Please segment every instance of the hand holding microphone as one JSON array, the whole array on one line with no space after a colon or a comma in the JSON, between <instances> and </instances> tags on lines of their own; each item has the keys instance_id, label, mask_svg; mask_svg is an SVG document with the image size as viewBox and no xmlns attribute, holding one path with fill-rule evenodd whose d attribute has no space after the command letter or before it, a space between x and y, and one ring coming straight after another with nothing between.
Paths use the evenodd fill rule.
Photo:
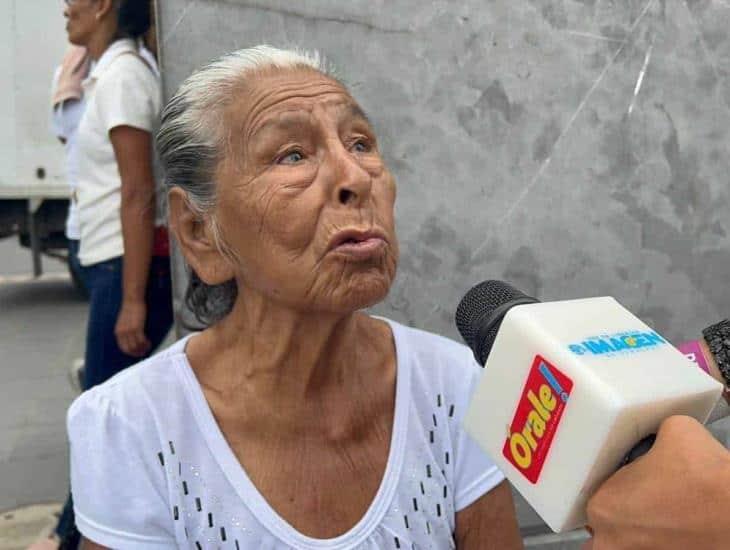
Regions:
<instances>
[{"instance_id":1,"label":"hand holding microphone","mask_svg":"<svg viewBox=\"0 0 730 550\"><path fill-rule=\"evenodd\" d=\"M659 429L656 441L646 456L619 470L601 485L588 503L587 512L589 529L593 536L581 550L642 549L683 550L687 548L720 549L730 547L730 524L727 520L727 511L730 507L730 453L721 445L694 419L676 416L665 420ZM706 372L725 385L730 375L730 321L724 320L703 330L704 339L680 345L679 349Z\"/></svg>"},{"instance_id":2,"label":"hand holding microphone","mask_svg":"<svg viewBox=\"0 0 730 550\"><path fill-rule=\"evenodd\" d=\"M634 462L620 469L605 482L588 502L587 510L588 524L593 537L583 546L583 550L686 550L691 549L716 550L730 548L730 524L727 514L730 509L730 453L695 419L683 416L673 416L664 421L658 431L656 441L648 453Z\"/></svg>"}]
</instances>

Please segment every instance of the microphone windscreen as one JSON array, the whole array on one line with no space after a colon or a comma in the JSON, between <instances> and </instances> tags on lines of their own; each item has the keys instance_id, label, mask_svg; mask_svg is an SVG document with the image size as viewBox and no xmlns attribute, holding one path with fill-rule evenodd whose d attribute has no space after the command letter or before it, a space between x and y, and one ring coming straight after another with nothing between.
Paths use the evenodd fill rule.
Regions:
<instances>
[{"instance_id":1,"label":"microphone windscreen","mask_svg":"<svg viewBox=\"0 0 730 550\"><path fill-rule=\"evenodd\" d=\"M505 282L496 280L489 280L478 284L468 291L459 304L456 312L455 321L459 332L467 345L471 348L478 363L483 366L491 349L504 316L510 308L518 305L538 302L538 300L527 295Z\"/></svg>"}]
</instances>

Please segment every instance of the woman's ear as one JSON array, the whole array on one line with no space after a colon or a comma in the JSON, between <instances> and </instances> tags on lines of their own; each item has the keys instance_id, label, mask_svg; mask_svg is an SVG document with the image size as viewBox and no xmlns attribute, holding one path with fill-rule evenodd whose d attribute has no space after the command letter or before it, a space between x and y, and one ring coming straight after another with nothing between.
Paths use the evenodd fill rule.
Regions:
<instances>
[{"instance_id":1,"label":"woman's ear","mask_svg":"<svg viewBox=\"0 0 730 550\"><path fill-rule=\"evenodd\" d=\"M208 222L200 217L191 207L185 191L178 187L174 187L168 193L170 231L175 237L189 266L193 269L202 281L209 285L221 284L235 277L234 269L230 261L221 252L215 240L215 236Z\"/></svg>"},{"instance_id":2,"label":"woman's ear","mask_svg":"<svg viewBox=\"0 0 730 550\"><path fill-rule=\"evenodd\" d=\"M114 5L114 0L101 0L98 4L97 11L96 9L95 17L97 20L101 20L113 11Z\"/></svg>"}]
</instances>

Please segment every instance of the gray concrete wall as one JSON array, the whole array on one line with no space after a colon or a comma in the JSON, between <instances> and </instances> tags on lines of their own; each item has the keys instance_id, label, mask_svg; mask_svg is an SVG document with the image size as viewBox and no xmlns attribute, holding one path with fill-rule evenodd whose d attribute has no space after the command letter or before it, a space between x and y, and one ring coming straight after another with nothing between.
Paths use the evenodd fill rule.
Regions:
<instances>
[{"instance_id":1,"label":"gray concrete wall","mask_svg":"<svg viewBox=\"0 0 730 550\"><path fill-rule=\"evenodd\" d=\"M730 3L723 0L441 0L165 0L160 3L160 35L165 88L168 96L193 69L221 53L261 43L319 49L335 63L376 125L388 163L399 181L398 229L403 251L398 281L379 312L409 324L456 337L452 319L458 299L470 285L486 278L506 279L545 300L611 294L671 339L689 337L730 311L730 278L728 197L730 105ZM522 523L533 526L537 521L521 503Z\"/></svg>"}]
</instances>

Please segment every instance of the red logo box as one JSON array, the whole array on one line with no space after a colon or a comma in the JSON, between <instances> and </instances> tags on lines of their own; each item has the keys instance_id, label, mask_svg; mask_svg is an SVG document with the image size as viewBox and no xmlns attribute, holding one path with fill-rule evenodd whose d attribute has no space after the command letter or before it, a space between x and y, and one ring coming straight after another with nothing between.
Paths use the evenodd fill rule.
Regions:
<instances>
[{"instance_id":1,"label":"red logo box","mask_svg":"<svg viewBox=\"0 0 730 550\"><path fill-rule=\"evenodd\" d=\"M512 422L503 450L504 457L533 484L537 482L547 457L573 387L573 381L538 354L533 362Z\"/></svg>"}]
</instances>

